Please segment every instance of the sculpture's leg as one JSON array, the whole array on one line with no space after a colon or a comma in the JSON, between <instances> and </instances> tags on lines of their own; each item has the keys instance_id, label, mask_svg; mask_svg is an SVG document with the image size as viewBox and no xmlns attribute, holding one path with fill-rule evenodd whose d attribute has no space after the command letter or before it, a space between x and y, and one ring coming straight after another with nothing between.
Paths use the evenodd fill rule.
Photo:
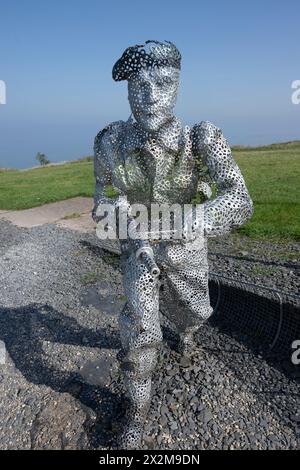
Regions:
<instances>
[{"instance_id":1,"label":"sculpture's leg","mask_svg":"<svg viewBox=\"0 0 300 470\"><path fill-rule=\"evenodd\" d=\"M166 305L172 320L177 327L180 334L180 340L178 346L178 350L182 355L189 356L200 351L195 340L195 334L212 313L213 310L210 304L208 281L208 267L206 245L203 250L196 250L192 251L188 250L184 247L175 245L169 248L168 255L168 265L165 270L166 277L164 283L163 295L162 296L163 300L162 304Z\"/></svg>"},{"instance_id":2,"label":"sculpture's leg","mask_svg":"<svg viewBox=\"0 0 300 470\"><path fill-rule=\"evenodd\" d=\"M127 297L127 302L120 316L119 321L122 348L119 357L130 402L126 424L119 440L119 448L135 449L140 446L144 425L151 399L151 376L157 362L157 356L162 337L159 319L159 282L151 277L144 264L136 261L134 253L126 259L123 272L125 293Z\"/></svg>"},{"instance_id":3,"label":"sculpture's leg","mask_svg":"<svg viewBox=\"0 0 300 470\"><path fill-rule=\"evenodd\" d=\"M195 339L195 334L203 324L211 315L213 310L210 304L208 284L208 271L201 266L197 267L193 266L187 266L186 268L178 271L172 278L173 282L177 285L177 293L186 304L189 311L189 321L185 329L180 335L180 339L178 349L181 354L188 357L199 353L199 347Z\"/></svg>"}]
</instances>

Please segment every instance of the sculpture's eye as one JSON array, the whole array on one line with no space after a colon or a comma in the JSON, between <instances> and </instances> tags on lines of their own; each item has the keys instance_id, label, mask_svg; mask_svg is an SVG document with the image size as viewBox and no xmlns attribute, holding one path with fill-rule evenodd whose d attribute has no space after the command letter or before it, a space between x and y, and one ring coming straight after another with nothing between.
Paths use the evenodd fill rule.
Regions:
<instances>
[{"instance_id":1,"label":"sculpture's eye","mask_svg":"<svg viewBox=\"0 0 300 470\"><path fill-rule=\"evenodd\" d=\"M168 86L172 84L172 80L168 78L165 78L161 80L157 80L156 83L157 87L161 88L165 86Z\"/></svg>"}]
</instances>

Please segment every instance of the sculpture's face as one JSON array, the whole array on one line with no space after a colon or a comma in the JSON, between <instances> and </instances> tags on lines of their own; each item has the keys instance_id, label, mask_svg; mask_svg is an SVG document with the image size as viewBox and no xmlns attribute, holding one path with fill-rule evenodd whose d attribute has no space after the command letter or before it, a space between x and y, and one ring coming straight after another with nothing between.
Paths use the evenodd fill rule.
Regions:
<instances>
[{"instance_id":1,"label":"sculpture's face","mask_svg":"<svg viewBox=\"0 0 300 470\"><path fill-rule=\"evenodd\" d=\"M156 131L172 118L174 109L176 102L179 86L179 79L180 73L178 69L168 66L152 69L142 69L128 81L128 98L132 112L137 122L147 131Z\"/></svg>"}]
</instances>

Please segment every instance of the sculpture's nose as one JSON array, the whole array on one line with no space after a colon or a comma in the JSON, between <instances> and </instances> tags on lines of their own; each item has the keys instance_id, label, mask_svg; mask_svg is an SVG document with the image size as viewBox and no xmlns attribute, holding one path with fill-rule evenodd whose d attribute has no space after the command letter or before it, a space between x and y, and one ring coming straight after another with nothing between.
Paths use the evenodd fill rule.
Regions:
<instances>
[{"instance_id":1,"label":"sculpture's nose","mask_svg":"<svg viewBox=\"0 0 300 470\"><path fill-rule=\"evenodd\" d=\"M145 88L145 94L147 105L151 106L152 105L156 104L158 98L157 94L157 90L154 84L150 83L147 86L146 90Z\"/></svg>"}]
</instances>

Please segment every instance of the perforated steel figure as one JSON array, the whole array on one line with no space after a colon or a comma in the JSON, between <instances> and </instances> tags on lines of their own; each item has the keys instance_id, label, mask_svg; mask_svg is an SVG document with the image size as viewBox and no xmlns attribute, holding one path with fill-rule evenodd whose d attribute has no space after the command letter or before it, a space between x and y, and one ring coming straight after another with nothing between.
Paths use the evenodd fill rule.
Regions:
<instances>
[{"instance_id":1,"label":"perforated steel figure","mask_svg":"<svg viewBox=\"0 0 300 470\"><path fill-rule=\"evenodd\" d=\"M141 203L150 208L150 203L187 204L200 192L202 199L200 216L193 211L186 217L192 217L192 232L184 232L181 240L150 241L146 251L153 257L161 273L160 278L151 274L149 267L141 256L136 256L135 245L122 242L123 272L125 293L127 301L119 319L122 347L119 357L126 381L131 406L127 423L120 442L121 448L139 448L144 424L151 398L151 376L155 367L162 336L160 318L162 313L180 334L180 350L184 355L195 351L194 333L212 313L209 297L208 280L207 237L221 236L246 222L252 216L253 206L242 175L220 130L211 123L204 121L191 127L183 127L179 119L173 115L178 91L181 56L175 45L170 42L148 41L144 44L127 48L113 68L113 79L117 81L128 80L128 98L134 119L114 122L99 132L95 139L95 167L96 187L93 217L98 222L97 210L101 204L110 204L118 208L125 195L129 204ZM107 185L113 185L117 198L107 197ZM208 180L215 184L217 196L210 200L211 190ZM190 249L195 239L201 240L198 249Z\"/></svg>"}]
</instances>

